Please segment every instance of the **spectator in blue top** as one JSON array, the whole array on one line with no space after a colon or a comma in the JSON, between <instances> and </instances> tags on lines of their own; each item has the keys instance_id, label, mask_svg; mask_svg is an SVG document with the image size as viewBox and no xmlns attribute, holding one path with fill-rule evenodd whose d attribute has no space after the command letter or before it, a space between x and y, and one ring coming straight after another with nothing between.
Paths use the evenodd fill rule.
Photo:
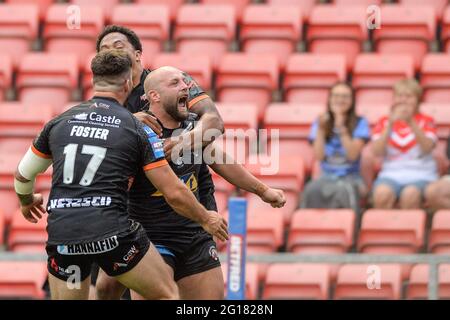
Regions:
<instances>
[{"instance_id":1,"label":"spectator in blue top","mask_svg":"<svg viewBox=\"0 0 450 320\"><path fill-rule=\"evenodd\" d=\"M313 123L309 139L313 146L315 158L320 161L321 173L320 178L310 181L306 186L303 194L301 207L306 208L352 208L358 212L359 208L358 204L360 197L367 195L367 189L360 175L360 159L362 150L365 144L370 138L370 129L367 120L355 114L355 101L353 88L347 83L339 82L331 88L328 100L327 111L323 114Z\"/></svg>"}]
</instances>

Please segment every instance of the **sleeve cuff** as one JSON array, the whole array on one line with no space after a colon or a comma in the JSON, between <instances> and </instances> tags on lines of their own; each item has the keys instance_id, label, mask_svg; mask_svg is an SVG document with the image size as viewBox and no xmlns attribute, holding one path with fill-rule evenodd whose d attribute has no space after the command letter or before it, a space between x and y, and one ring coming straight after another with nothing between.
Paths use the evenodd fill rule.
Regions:
<instances>
[{"instance_id":1,"label":"sleeve cuff","mask_svg":"<svg viewBox=\"0 0 450 320\"><path fill-rule=\"evenodd\" d=\"M143 167L144 172L145 171L148 171L153 169L167 165L169 165L168 164L167 160L163 159L156 162L151 163Z\"/></svg>"},{"instance_id":2,"label":"sleeve cuff","mask_svg":"<svg viewBox=\"0 0 450 320\"><path fill-rule=\"evenodd\" d=\"M48 155L39 151L34 145L31 145L31 149L33 153L39 157L46 159L50 159L53 157L50 155Z\"/></svg>"},{"instance_id":3,"label":"sleeve cuff","mask_svg":"<svg viewBox=\"0 0 450 320\"><path fill-rule=\"evenodd\" d=\"M193 99L188 102L188 109L190 109L198 102L207 98L208 98L210 97L206 94L203 94Z\"/></svg>"}]
</instances>

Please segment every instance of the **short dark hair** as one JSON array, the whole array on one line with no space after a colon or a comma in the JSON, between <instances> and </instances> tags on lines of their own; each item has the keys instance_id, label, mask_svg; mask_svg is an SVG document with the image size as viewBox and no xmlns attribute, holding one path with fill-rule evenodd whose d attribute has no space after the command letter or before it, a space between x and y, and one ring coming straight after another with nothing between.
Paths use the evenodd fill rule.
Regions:
<instances>
[{"instance_id":1,"label":"short dark hair","mask_svg":"<svg viewBox=\"0 0 450 320\"><path fill-rule=\"evenodd\" d=\"M91 64L91 68L94 78L94 82L101 81L112 82L114 78L122 76L130 72L131 70L132 62L130 58L127 53L119 50L112 49L110 50L106 50L99 53L92 59Z\"/></svg>"},{"instance_id":2,"label":"short dark hair","mask_svg":"<svg viewBox=\"0 0 450 320\"><path fill-rule=\"evenodd\" d=\"M109 25L105 27L105 28L99 36L98 36L96 44L96 51L99 52L100 50L100 44L103 38L107 35L111 33L116 33L114 32L120 33L126 36L128 40L134 48L136 50L138 50L142 52L142 45L139 38L136 34L135 32L128 28L122 26L116 25Z\"/></svg>"}]
</instances>

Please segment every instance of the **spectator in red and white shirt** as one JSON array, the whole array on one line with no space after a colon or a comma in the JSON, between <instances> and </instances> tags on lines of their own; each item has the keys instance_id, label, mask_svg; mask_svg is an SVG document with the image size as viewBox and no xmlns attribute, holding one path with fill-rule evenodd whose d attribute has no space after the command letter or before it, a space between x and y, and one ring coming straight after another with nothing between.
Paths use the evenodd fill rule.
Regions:
<instances>
[{"instance_id":1,"label":"spectator in red and white shirt","mask_svg":"<svg viewBox=\"0 0 450 320\"><path fill-rule=\"evenodd\" d=\"M438 169L432 153L437 141L436 129L432 118L419 112L419 106L422 90L416 79L405 79L397 82L394 86L394 100L390 115L382 118L374 129L372 140L374 153L384 157L382 168L374 184L373 197L373 207L387 209L393 208L398 198L399 207L405 209L420 208L427 186L438 179Z\"/></svg>"}]
</instances>

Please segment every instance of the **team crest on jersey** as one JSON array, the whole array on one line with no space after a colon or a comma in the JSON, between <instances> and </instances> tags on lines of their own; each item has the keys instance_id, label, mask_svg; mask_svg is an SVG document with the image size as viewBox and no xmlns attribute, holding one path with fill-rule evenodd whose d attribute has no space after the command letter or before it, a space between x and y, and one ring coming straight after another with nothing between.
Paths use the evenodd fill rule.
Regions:
<instances>
[{"instance_id":1,"label":"team crest on jersey","mask_svg":"<svg viewBox=\"0 0 450 320\"><path fill-rule=\"evenodd\" d=\"M189 173L184 175L178 178L193 192L196 192L198 188L198 182L193 171ZM159 197L164 195L158 190L155 192L150 196Z\"/></svg>"}]
</instances>

